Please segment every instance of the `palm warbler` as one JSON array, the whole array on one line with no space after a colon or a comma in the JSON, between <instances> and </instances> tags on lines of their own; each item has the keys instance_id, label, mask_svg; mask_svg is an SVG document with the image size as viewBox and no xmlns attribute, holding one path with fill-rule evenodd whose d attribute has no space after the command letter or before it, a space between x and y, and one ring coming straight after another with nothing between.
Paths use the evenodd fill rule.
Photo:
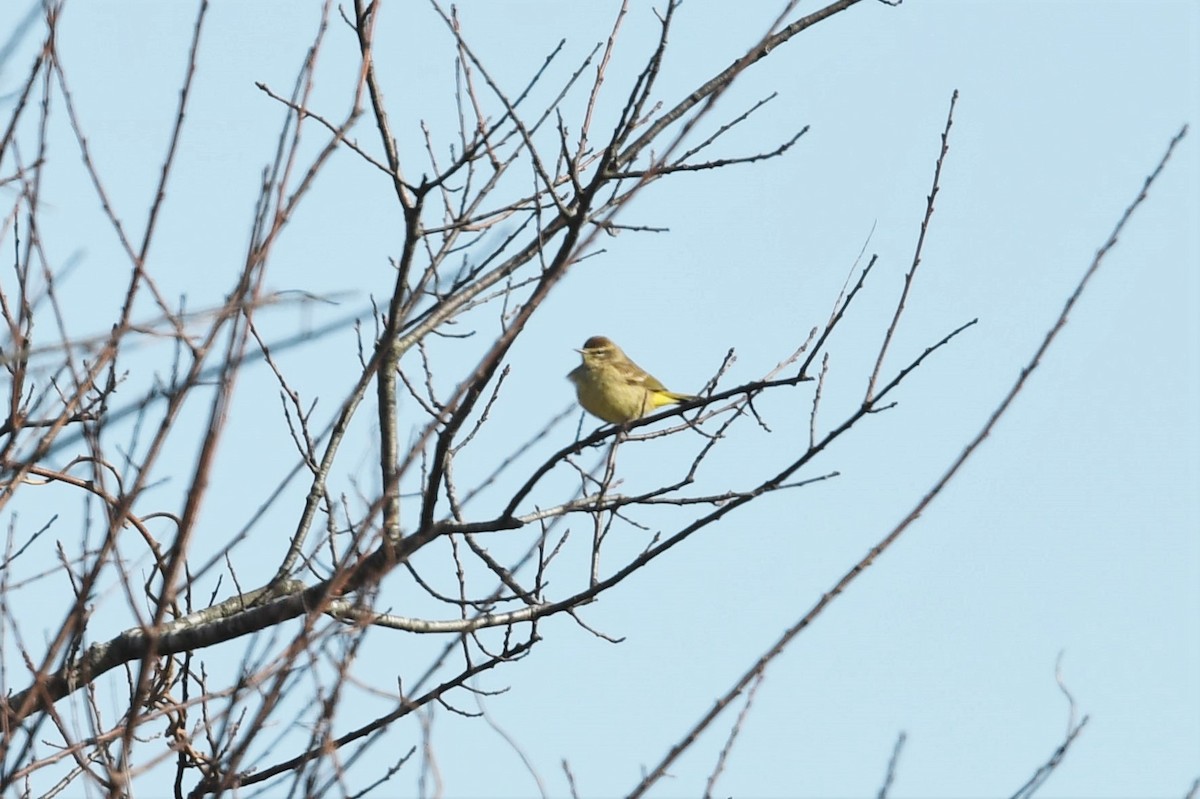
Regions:
<instances>
[{"instance_id":1,"label":"palm warbler","mask_svg":"<svg viewBox=\"0 0 1200 799\"><path fill-rule=\"evenodd\" d=\"M661 406L696 399L695 396L671 392L659 381L630 360L621 349L605 336L593 336L586 341L580 350L583 362L566 376L575 384L579 403L589 413L609 423L622 424L642 417Z\"/></svg>"}]
</instances>

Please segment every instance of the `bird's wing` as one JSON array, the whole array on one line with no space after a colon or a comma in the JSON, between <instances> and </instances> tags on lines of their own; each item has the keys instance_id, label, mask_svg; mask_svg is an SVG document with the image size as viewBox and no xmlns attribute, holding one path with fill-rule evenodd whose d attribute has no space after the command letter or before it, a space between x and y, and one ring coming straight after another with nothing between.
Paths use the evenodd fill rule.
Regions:
<instances>
[{"instance_id":1,"label":"bird's wing","mask_svg":"<svg viewBox=\"0 0 1200 799\"><path fill-rule=\"evenodd\" d=\"M667 391L666 387L657 379L631 361L617 365L628 384L642 387L650 391Z\"/></svg>"}]
</instances>

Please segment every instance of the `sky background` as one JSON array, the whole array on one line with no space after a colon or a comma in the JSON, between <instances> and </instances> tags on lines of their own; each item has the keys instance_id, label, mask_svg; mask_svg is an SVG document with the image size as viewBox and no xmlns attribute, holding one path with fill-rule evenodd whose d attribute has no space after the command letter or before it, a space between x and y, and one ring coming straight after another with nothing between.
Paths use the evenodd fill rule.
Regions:
<instances>
[{"instance_id":1,"label":"sky background","mask_svg":"<svg viewBox=\"0 0 1200 799\"><path fill-rule=\"evenodd\" d=\"M738 358L723 386L759 378L824 321L861 250L881 258L864 295L835 342L820 424L830 425L857 405L913 252L952 91L961 92L935 214L906 316L884 367L891 375L960 323L980 322L910 377L890 411L870 417L799 476L839 471L839 478L767 497L697 535L584 610L584 620L622 643L599 640L564 616L548 620L531 658L481 678L490 717L518 742L554 796L568 793L560 762L567 759L583 796L626 792L792 622L907 513L979 429L1025 365L1075 285L1179 127L1200 122L1200 6L1192 2L907 2L897 8L867 1L799 36L744 75L705 120L710 130L773 91L779 97L721 141L711 157L769 151L807 124L811 130L780 160L664 180L648 188L618 220L670 231L607 237L552 295L510 354L511 377L480 452L506 452L572 403L573 350L591 335L606 334L674 390L698 390L732 347ZM892 795L966 798L1012 794L1061 743L1069 716L1054 664L1089 722L1041 796L1180 797L1200 774L1200 163L1194 128L1107 259L1039 371L968 466L913 527L770 667L716 793L739 796L866 796L878 791L897 734L907 733ZM149 265L163 293L198 308L220 301L243 260L262 169L271 159L284 113L255 83L287 95L318 24L318 4L216 2L210 12L181 154ZM67 4L57 43L81 120L114 205L139 234L170 130L194 17L192 3ZM339 153L275 251L269 287L331 299L265 313L265 332L280 339L369 308L390 290L401 221L386 180L347 151ZM105 332L120 301L126 267L60 112L53 124L42 233L52 264L71 270L58 289L78 336ZM376 38L380 73L410 177L424 166L419 119L446 142L455 131L452 39L425 4L384 3ZM515 92L565 38L558 82L608 33L617 3L460 2L463 32L500 83ZM196 556L218 553L295 461L271 374L261 366L244 377ZM727 2L690 0L679 10L657 96L668 107L740 55L768 29L778 3L731 11ZM508 743L485 722L440 712L432 726L446 796L528 796L538 787ZM790 461L807 438L808 390L767 397L757 406L773 433L746 427L697 490L742 486ZM345 328L309 347L280 353L280 365L328 419L354 380L358 366L354 331ZM355 675L389 691L397 674L415 674L445 642L379 629L365 642ZM353 36L336 18L321 55L312 107L342 118L358 66ZM657 36L652 5L633 2L608 75L607 126ZM700 795L733 714L677 763L654 796ZM693 451L671 438L621 455L626 490L658 481ZM253 533L263 572L240 575L251 584L273 572L298 506L282 502ZM0 109L6 120L40 38L37 25L0 62ZM365 785L420 739L416 724L396 724L356 767ZM195 447L182 437L171 443L158 496L169 508L191 467ZM347 472L369 481L375 439L364 415L344 452ZM28 525L79 498L47 488L19 510ZM380 700L363 691L345 705L338 720L347 730L377 715ZM399 577L385 582L381 603L408 616L420 595ZM146 384L169 350L151 347L125 365ZM0 5L0 40L26 16L26 6ZM638 551L652 532L627 529L612 551ZM542 453L571 441L575 417L554 430ZM386 793L414 794L415 768L394 778ZM363 121L355 136L378 153L376 132ZM295 753L284 744L263 763ZM69 513L56 533L70 539Z\"/></svg>"}]
</instances>

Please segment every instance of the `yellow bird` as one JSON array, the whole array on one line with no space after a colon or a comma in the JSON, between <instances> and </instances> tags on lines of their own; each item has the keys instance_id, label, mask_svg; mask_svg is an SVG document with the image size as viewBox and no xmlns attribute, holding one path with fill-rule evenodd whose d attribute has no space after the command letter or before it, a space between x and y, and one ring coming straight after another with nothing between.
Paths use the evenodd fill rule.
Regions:
<instances>
[{"instance_id":1,"label":"yellow bird","mask_svg":"<svg viewBox=\"0 0 1200 799\"><path fill-rule=\"evenodd\" d=\"M579 403L589 413L609 423L622 424L643 417L661 406L697 399L692 395L671 392L659 381L630 360L620 348L605 336L593 336L578 350L583 362L566 376L575 386Z\"/></svg>"}]
</instances>

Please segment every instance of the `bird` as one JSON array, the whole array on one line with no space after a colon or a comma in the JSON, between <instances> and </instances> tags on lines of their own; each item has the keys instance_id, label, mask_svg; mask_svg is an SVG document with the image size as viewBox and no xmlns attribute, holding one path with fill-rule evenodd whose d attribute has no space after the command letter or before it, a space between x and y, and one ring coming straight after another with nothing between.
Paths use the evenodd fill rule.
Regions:
<instances>
[{"instance_id":1,"label":"bird","mask_svg":"<svg viewBox=\"0 0 1200 799\"><path fill-rule=\"evenodd\" d=\"M697 396L669 391L663 384L632 361L614 342L603 336L592 336L576 351L581 354L582 363L568 374L567 378L575 385L578 401L585 410L603 421L615 424L624 424L642 417L662 406L694 400Z\"/></svg>"}]
</instances>

